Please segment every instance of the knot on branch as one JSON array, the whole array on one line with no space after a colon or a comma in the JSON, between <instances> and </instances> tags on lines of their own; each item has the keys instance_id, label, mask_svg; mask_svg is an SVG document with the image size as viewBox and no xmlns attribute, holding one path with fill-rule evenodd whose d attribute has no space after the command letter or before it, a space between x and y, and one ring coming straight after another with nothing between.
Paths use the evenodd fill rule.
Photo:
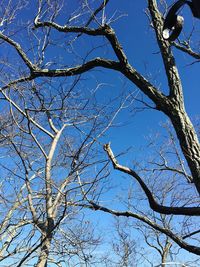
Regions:
<instances>
[{"instance_id":1,"label":"knot on branch","mask_svg":"<svg viewBox=\"0 0 200 267\"><path fill-rule=\"evenodd\" d=\"M103 147L106 152L108 152L110 149L110 142L106 144L105 143Z\"/></svg>"},{"instance_id":2,"label":"knot on branch","mask_svg":"<svg viewBox=\"0 0 200 267\"><path fill-rule=\"evenodd\" d=\"M103 27L104 30L107 35L115 35L115 32L112 27L111 27L107 24L106 23Z\"/></svg>"}]
</instances>

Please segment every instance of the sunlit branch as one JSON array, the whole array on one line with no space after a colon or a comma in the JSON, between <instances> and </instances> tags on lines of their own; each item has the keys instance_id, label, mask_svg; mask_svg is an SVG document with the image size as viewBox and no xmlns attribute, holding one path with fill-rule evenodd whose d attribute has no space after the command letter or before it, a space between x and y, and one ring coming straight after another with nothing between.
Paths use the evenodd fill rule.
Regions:
<instances>
[{"instance_id":1,"label":"sunlit branch","mask_svg":"<svg viewBox=\"0 0 200 267\"><path fill-rule=\"evenodd\" d=\"M106 144L105 146L104 144L104 149L106 152L113 165L114 169L118 170L131 176L139 183L149 202L150 207L155 211L164 214L171 214L182 215L199 216L200 214L200 207L175 207L165 206L158 204L148 187L140 176L133 170L125 166L120 165L117 161L111 149L110 144Z\"/></svg>"},{"instance_id":2,"label":"sunlit branch","mask_svg":"<svg viewBox=\"0 0 200 267\"><path fill-rule=\"evenodd\" d=\"M14 102L5 92L6 91L1 91L1 92L7 101L21 114L26 118L27 118L29 122L30 122L45 133L52 138L54 137L54 135L46 129L43 127L32 118L31 117L27 115L27 113L20 108L17 104L17 103Z\"/></svg>"}]
</instances>

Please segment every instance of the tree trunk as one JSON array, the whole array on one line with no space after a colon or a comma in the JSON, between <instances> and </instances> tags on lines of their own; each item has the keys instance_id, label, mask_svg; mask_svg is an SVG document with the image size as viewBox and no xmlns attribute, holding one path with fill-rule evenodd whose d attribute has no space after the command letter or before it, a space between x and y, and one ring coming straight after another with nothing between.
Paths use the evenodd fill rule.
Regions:
<instances>
[{"instance_id":1,"label":"tree trunk","mask_svg":"<svg viewBox=\"0 0 200 267\"><path fill-rule=\"evenodd\" d=\"M42 243L41 250L38 261L36 267L47 267L47 262L49 254L51 243L51 238L48 238Z\"/></svg>"},{"instance_id":2,"label":"tree trunk","mask_svg":"<svg viewBox=\"0 0 200 267\"><path fill-rule=\"evenodd\" d=\"M168 108L164 110L163 111L167 114L171 121L173 125L177 135L181 148L186 160L191 172L193 179L193 181L199 194L200 194L200 146L198 138L194 128L187 114L183 105L179 102L180 103L175 104L171 102Z\"/></svg>"},{"instance_id":3,"label":"tree trunk","mask_svg":"<svg viewBox=\"0 0 200 267\"><path fill-rule=\"evenodd\" d=\"M162 265L163 267L167 267L167 258L169 253L170 247L171 249L172 244L169 240L169 238L167 238L166 244L164 248L163 247L162 261Z\"/></svg>"},{"instance_id":4,"label":"tree trunk","mask_svg":"<svg viewBox=\"0 0 200 267\"><path fill-rule=\"evenodd\" d=\"M184 100L182 87L181 82L178 71L176 65L174 57L171 50L171 44L163 39L162 33L163 27L163 21L162 16L158 9L156 0L149 0L149 10L150 10L157 38L158 44L159 45L168 79L169 89L170 87L170 92L169 96L167 100L162 101L160 108L170 119L173 125L177 135L183 153L185 157L190 170L193 177L193 181L200 195L200 146L198 138L194 128L185 110L184 105ZM157 106L159 103L154 101L154 99L152 99Z\"/></svg>"}]
</instances>

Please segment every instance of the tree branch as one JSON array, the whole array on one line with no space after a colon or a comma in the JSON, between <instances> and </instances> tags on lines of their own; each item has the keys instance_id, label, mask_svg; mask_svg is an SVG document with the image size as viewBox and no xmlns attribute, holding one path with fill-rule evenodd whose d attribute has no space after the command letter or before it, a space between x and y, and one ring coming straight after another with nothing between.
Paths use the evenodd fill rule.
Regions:
<instances>
[{"instance_id":1,"label":"tree branch","mask_svg":"<svg viewBox=\"0 0 200 267\"><path fill-rule=\"evenodd\" d=\"M148 187L139 175L133 170L125 166L120 165L117 161L111 149L110 144L104 144L104 149L112 163L114 168L135 178L140 185L143 191L147 197L151 209L162 214L170 214L195 216L199 216L200 214L200 207L173 207L165 206L158 204Z\"/></svg>"},{"instance_id":2,"label":"tree branch","mask_svg":"<svg viewBox=\"0 0 200 267\"><path fill-rule=\"evenodd\" d=\"M174 42L173 45L174 46L179 50L185 53L198 60L200 60L200 54L193 51L190 46L186 46L188 47L179 44L176 42Z\"/></svg>"},{"instance_id":3,"label":"tree branch","mask_svg":"<svg viewBox=\"0 0 200 267\"><path fill-rule=\"evenodd\" d=\"M7 36L5 35L0 31L0 39L1 39L8 43L15 48L17 52L26 65L30 70L31 72L35 67L33 63L32 65L32 63L29 59L26 54L23 50L21 46L16 42Z\"/></svg>"},{"instance_id":4,"label":"tree branch","mask_svg":"<svg viewBox=\"0 0 200 267\"><path fill-rule=\"evenodd\" d=\"M100 205L92 201L90 201L90 205L83 205L84 207L97 211L101 211L117 216L127 217L131 217L141 221L147 224L151 227L168 236L182 248L188 251L197 255L200 255L200 248L192 245L190 245L184 241L183 240L182 238L173 233L170 229L162 227L156 223L150 220L148 217L128 211L117 211Z\"/></svg>"}]
</instances>

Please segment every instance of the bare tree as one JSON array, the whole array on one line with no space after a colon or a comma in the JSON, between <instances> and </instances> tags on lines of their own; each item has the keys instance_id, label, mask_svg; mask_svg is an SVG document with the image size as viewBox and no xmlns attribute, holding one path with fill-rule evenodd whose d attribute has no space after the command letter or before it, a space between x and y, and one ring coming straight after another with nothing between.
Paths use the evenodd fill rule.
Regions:
<instances>
[{"instance_id":1,"label":"bare tree","mask_svg":"<svg viewBox=\"0 0 200 267\"><path fill-rule=\"evenodd\" d=\"M199 225L194 223L187 233L180 236L177 229L170 229L154 222L146 215L128 210L120 211L104 206L100 201L100 196L105 189L104 184L100 189L99 184L108 174L105 161L97 142L112 125L118 113L131 103L131 99L135 99L134 93L126 93L124 98L107 96L108 102L98 103L99 88L105 86L105 83L99 82L95 70L101 68L107 74L106 70L115 72L136 86L144 96L152 102L151 108L164 114L170 121L175 133L174 137L180 149L181 156L187 164L178 169L168 165L164 157L162 163L156 162L157 166L161 165L169 171L176 174L176 179L182 182L177 184L176 191L182 194L183 190L182 181L189 192L186 198L175 203L168 201L167 204L160 202L159 195L150 189L143 174L132 168L119 164L109 144L104 145L105 152L116 170L127 175L138 183L145 196L150 209L158 213L177 217L186 216L195 220L200 214L199 200L200 186L200 146L197 134L184 106L184 98L181 80L172 50L173 45L185 54L199 60L199 53L190 46L190 38L184 42L172 43L163 38L163 15L160 11L156 0L147 0L147 12L156 37L168 84L168 93L163 91L141 73L130 62L112 26L117 18L114 16L106 17L106 9L112 1L81 1L69 7L68 2L59 0L38 0L37 7L28 1L6 1L2 2L1 17L0 45L5 52L1 59L1 79L0 84L2 108L1 137L3 155L9 155L9 159L5 158L2 164L5 171L4 186L10 189L3 196L6 209L1 224L3 228L1 234L9 236L8 243L4 242L3 247L4 253L3 260L14 255L16 267L30 262L39 267L46 266L48 261L61 266L62 260L58 260L59 255L73 253L74 242L70 236L67 251L62 251L64 244L57 251L56 257L51 260L60 233L66 241L66 234L61 225L67 226L67 221L76 220L84 208L103 211L116 216L132 217L143 222L167 236L184 249L200 256L198 240L191 243L187 240L199 234ZM83 250L84 245L81 241L76 243L80 255L88 258ZM88 38L94 40L94 45L88 42ZM87 88L85 80L91 81ZM85 247L90 243L86 237ZM20 236L25 241L20 243ZM160 175L160 183L164 178ZM93 86L93 91L87 89ZM171 190L168 196L171 200Z\"/></svg>"},{"instance_id":2,"label":"bare tree","mask_svg":"<svg viewBox=\"0 0 200 267\"><path fill-rule=\"evenodd\" d=\"M98 187L100 181L108 175L104 157L100 150L102 144L98 141L113 124L115 118L128 102L129 96L121 97L119 102L115 95L97 104L98 92L101 85L97 82L83 91L83 78L79 75L73 78L57 78L56 76L27 79L27 66L33 65L44 66L57 65L57 69L65 64L62 58L53 62L46 61L46 51L52 44L49 30L45 30L42 35L35 33L32 22L20 22L20 14L30 7L31 3L26 2L20 2L16 5L15 1L4 1L2 11L1 47L9 52L2 58L1 65L1 130L0 134L2 155L1 164L3 171L1 202L1 223L0 232L1 238L0 261L7 266L25 266L31 264L37 266L46 266L51 263L60 266L65 262L73 266L84 264L86 267L91 262L96 262L91 257L92 252L100 242L99 235L95 233L93 227L83 213L83 209L79 204L84 200L83 189L88 196L97 195L102 191ZM35 19L35 24L41 11L56 17L60 10L59 2L39 2L39 11ZM15 39L21 39L20 32L26 40L21 46ZM26 50L22 49L23 44L28 46ZM19 25L12 31L12 25ZM60 47L58 42L55 46ZM33 54L29 60L30 53Z\"/></svg>"},{"instance_id":3,"label":"bare tree","mask_svg":"<svg viewBox=\"0 0 200 267\"><path fill-rule=\"evenodd\" d=\"M126 240L131 248L136 248L135 257L140 259L140 264L146 266L167 266L171 264L173 266L177 264L187 266L199 266L198 257L190 257L189 253L182 256L180 248L168 235L164 234L160 230L153 226L158 226L163 229L179 233L183 240L190 237L190 242L199 246L198 229L198 220L191 216L184 216L178 217L174 215L162 214L151 211L146 204L146 197L134 181L134 179L124 179L124 186L115 198L115 206L122 205L127 212L127 217L124 212L122 219L119 212L117 217L118 227L122 232L129 233L129 237ZM169 138L160 143L159 138L155 138L156 134L151 136L146 150L143 149L141 153L141 159L146 151L148 154L149 147L156 149L154 153L150 155L148 162L136 161L140 156L138 151L136 160L132 164L139 174L144 176L148 187L158 199L162 206L170 202L170 206L179 205L187 205L197 203L198 199L194 199L188 200L191 188L187 188L186 184L176 179L182 176L187 182L188 176L187 171L184 167L177 144L175 142L174 136L169 128L169 124L163 125L169 134ZM128 216L130 211L134 211L134 216ZM131 246L130 238L135 242ZM145 218L149 219L149 224L146 223ZM162 174L162 185L159 181ZM190 232L194 232L194 236L190 236ZM118 250L123 254L123 249ZM112 209L113 213L117 211ZM131 220L135 218L140 220ZM133 264L127 265L132 267ZM180 192L181 186L183 190ZM179 192L177 190L178 186Z\"/></svg>"},{"instance_id":4,"label":"bare tree","mask_svg":"<svg viewBox=\"0 0 200 267\"><path fill-rule=\"evenodd\" d=\"M113 253L110 253L108 259L111 262L107 265L113 266L117 266L122 267L122 266L126 267L131 266L137 266L138 261L137 256L137 250L138 248L136 242L132 237L131 234L131 230L126 220L121 220L117 217L114 222L114 227L113 235L111 239L111 246Z\"/></svg>"}]
</instances>

